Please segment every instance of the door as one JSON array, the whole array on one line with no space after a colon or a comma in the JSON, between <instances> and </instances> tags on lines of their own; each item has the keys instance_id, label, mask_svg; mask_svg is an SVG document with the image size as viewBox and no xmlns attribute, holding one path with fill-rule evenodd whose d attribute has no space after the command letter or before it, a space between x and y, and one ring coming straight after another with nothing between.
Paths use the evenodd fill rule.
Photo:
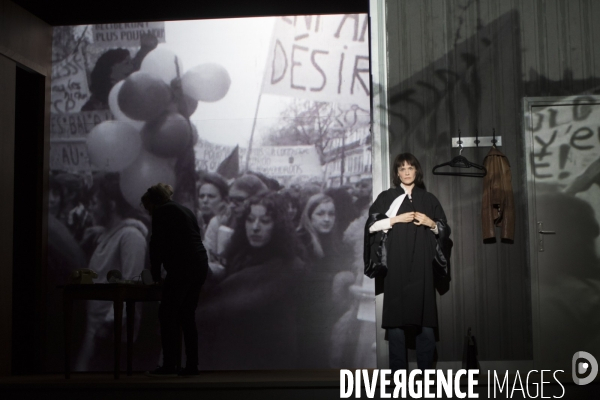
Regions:
<instances>
[{"instance_id":1,"label":"door","mask_svg":"<svg viewBox=\"0 0 600 400\"><path fill-rule=\"evenodd\" d=\"M537 369L562 369L569 374L573 355L578 351L586 351L600 360L600 227L600 96L584 96L569 98L525 98L525 123L529 205L529 215L534 345L534 364Z\"/></svg>"}]
</instances>

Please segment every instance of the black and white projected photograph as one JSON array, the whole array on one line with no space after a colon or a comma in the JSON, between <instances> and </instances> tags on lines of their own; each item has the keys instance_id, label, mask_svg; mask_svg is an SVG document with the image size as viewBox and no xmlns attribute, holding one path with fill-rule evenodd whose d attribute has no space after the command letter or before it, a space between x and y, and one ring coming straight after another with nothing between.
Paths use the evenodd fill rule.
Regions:
<instances>
[{"instance_id":1,"label":"black and white projected photograph","mask_svg":"<svg viewBox=\"0 0 600 400\"><path fill-rule=\"evenodd\" d=\"M96 284L125 281L135 285L149 266L151 219L139 200L149 187L161 182L174 187L173 200L195 212L211 267L201 293L195 318L199 337L199 370L371 368L376 367L374 282L363 276L363 227L372 198L368 15L352 14L130 23L54 27L53 48L48 234L48 289L85 277ZM87 301L73 311L79 315L71 337L73 371L107 371L113 369L114 310L110 301ZM136 304L134 370L151 370L162 363L157 302ZM48 290L46 319L50 341L61 343L62 300L57 290ZM56 371L63 368L62 347L48 350Z\"/></svg>"}]
</instances>

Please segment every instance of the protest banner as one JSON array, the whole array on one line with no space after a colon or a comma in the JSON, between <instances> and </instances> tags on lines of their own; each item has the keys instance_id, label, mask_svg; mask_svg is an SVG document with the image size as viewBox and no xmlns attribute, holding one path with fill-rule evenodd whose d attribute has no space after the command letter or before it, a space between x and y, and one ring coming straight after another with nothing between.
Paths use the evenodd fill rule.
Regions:
<instances>
[{"instance_id":1,"label":"protest banner","mask_svg":"<svg viewBox=\"0 0 600 400\"><path fill-rule=\"evenodd\" d=\"M49 166L51 171L82 172L88 172L96 169L90 163L86 144L87 136L94 127L104 121L115 119L109 109L108 110L93 111L68 113L51 113L50 120L50 144Z\"/></svg>"},{"instance_id":2,"label":"protest banner","mask_svg":"<svg viewBox=\"0 0 600 400\"><path fill-rule=\"evenodd\" d=\"M51 89L51 111L57 113L67 113L79 111L89 98L89 91L83 55L79 47L75 51L63 60L53 64L52 68Z\"/></svg>"},{"instance_id":3,"label":"protest banner","mask_svg":"<svg viewBox=\"0 0 600 400\"><path fill-rule=\"evenodd\" d=\"M94 46L100 48L113 48L122 47L126 48L133 47L139 47L140 43L140 39L143 34L151 34L157 38L159 43L165 43L165 22L141 22L139 23L117 23L93 25L92 27Z\"/></svg>"},{"instance_id":4,"label":"protest banner","mask_svg":"<svg viewBox=\"0 0 600 400\"><path fill-rule=\"evenodd\" d=\"M323 178L323 172L316 149L312 146L264 146L253 148L249 163L249 171L258 172L278 180L281 184L293 177L306 177ZM216 171L219 166L231 153L235 147L214 144L201 139L195 147L196 161L196 169L212 172ZM246 159L248 149L239 147L239 154L240 164Z\"/></svg>"},{"instance_id":5,"label":"protest banner","mask_svg":"<svg viewBox=\"0 0 600 400\"><path fill-rule=\"evenodd\" d=\"M368 15L349 14L347 15L333 15L282 17L276 20L263 80L262 93L303 98L315 101L334 102L345 104L356 104L365 109L369 109L370 94L369 89L369 56L367 42L368 38L367 29Z\"/></svg>"},{"instance_id":6,"label":"protest banner","mask_svg":"<svg viewBox=\"0 0 600 400\"><path fill-rule=\"evenodd\" d=\"M62 171L75 173L82 172L88 172L92 170L88 154L85 138L75 138L73 139L56 139L51 141L49 160L49 166L51 171Z\"/></svg>"},{"instance_id":7,"label":"protest banner","mask_svg":"<svg viewBox=\"0 0 600 400\"><path fill-rule=\"evenodd\" d=\"M68 113L51 113L50 122L50 131L51 139L60 138L84 137L91 131L93 127L104 121L114 119L113 115L110 110L100 110L98 111L87 111Z\"/></svg>"}]
</instances>

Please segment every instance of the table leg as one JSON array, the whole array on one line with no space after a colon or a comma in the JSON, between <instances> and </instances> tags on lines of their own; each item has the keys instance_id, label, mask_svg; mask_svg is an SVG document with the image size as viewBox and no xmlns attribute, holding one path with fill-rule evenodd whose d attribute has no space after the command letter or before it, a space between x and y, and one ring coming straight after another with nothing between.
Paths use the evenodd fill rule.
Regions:
<instances>
[{"instance_id":1,"label":"table leg","mask_svg":"<svg viewBox=\"0 0 600 400\"><path fill-rule=\"evenodd\" d=\"M114 308L114 378L119 380L120 372L120 359L121 339L122 325L123 303L122 299L115 299L113 304Z\"/></svg>"},{"instance_id":2,"label":"table leg","mask_svg":"<svg viewBox=\"0 0 600 400\"><path fill-rule=\"evenodd\" d=\"M127 375L130 376L132 375L132 363L133 341L134 326L135 314L135 301L126 301L127 330Z\"/></svg>"},{"instance_id":3,"label":"table leg","mask_svg":"<svg viewBox=\"0 0 600 400\"><path fill-rule=\"evenodd\" d=\"M64 324L65 355L65 379L70 379L71 342L72 326L72 310L73 300L71 296L70 296L65 289L63 292L63 302Z\"/></svg>"}]
</instances>

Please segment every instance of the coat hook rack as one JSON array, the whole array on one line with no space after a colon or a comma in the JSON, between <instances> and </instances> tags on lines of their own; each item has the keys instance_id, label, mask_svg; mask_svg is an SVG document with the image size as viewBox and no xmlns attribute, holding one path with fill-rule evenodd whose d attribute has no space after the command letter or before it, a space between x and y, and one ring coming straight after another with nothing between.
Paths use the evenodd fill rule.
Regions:
<instances>
[{"instance_id":1,"label":"coat hook rack","mask_svg":"<svg viewBox=\"0 0 600 400\"><path fill-rule=\"evenodd\" d=\"M478 130L475 131L475 137L466 137L462 136L459 129L459 137L452 137L452 148L461 148L462 152L462 148L471 147L491 147L493 146L498 147L502 146L502 137L496 135L494 127L493 132L493 136L478 136Z\"/></svg>"}]
</instances>

